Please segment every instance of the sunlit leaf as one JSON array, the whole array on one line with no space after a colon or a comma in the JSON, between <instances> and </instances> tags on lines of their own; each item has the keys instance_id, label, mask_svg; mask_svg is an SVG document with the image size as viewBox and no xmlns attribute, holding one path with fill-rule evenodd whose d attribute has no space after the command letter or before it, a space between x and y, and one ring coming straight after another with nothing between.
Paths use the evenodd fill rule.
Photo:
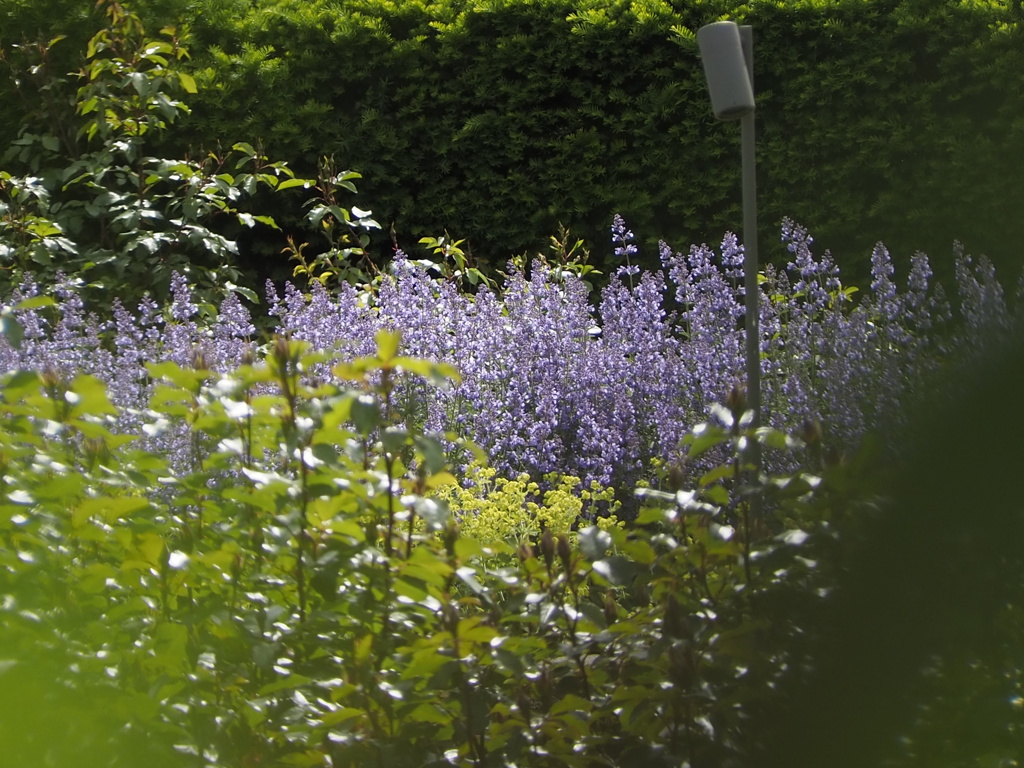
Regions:
<instances>
[{"instance_id":1,"label":"sunlit leaf","mask_svg":"<svg viewBox=\"0 0 1024 768\"><path fill-rule=\"evenodd\" d=\"M194 94L198 93L198 89L194 78L187 73L178 71L179 80L182 86L187 93Z\"/></svg>"},{"instance_id":2,"label":"sunlit leaf","mask_svg":"<svg viewBox=\"0 0 1024 768\"><path fill-rule=\"evenodd\" d=\"M123 517L128 517L150 508L151 502L145 497L121 496L117 497L100 497L83 499L77 507L76 514L80 519L87 519L95 515L106 522L113 522Z\"/></svg>"},{"instance_id":3,"label":"sunlit leaf","mask_svg":"<svg viewBox=\"0 0 1024 768\"><path fill-rule=\"evenodd\" d=\"M631 583L639 571L638 566L625 556L617 555L595 561L592 566L594 571L615 586L625 586Z\"/></svg>"},{"instance_id":4,"label":"sunlit leaf","mask_svg":"<svg viewBox=\"0 0 1024 768\"><path fill-rule=\"evenodd\" d=\"M603 557L612 546L613 542L611 535L597 526L593 525L580 530L578 538L580 550L588 560L597 560Z\"/></svg>"},{"instance_id":5,"label":"sunlit leaf","mask_svg":"<svg viewBox=\"0 0 1024 768\"><path fill-rule=\"evenodd\" d=\"M377 356L383 363L392 362L396 356L401 342L401 332L382 329L376 333Z\"/></svg>"}]
</instances>

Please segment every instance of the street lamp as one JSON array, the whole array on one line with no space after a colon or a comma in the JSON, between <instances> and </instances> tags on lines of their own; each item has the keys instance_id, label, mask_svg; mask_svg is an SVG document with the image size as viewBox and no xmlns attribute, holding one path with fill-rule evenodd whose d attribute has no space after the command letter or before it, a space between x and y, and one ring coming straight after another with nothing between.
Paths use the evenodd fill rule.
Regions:
<instances>
[{"instance_id":1,"label":"street lamp","mask_svg":"<svg viewBox=\"0 0 1024 768\"><path fill-rule=\"evenodd\" d=\"M753 34L751 26L739 26L733 22L721 21L701 27L696 34L715 116L720 120L741 120L745 315L747 396L749 406L753 413L753 428L759 427L761 416L759 305L755 154L755 100L753 90ZM756 442L751 447L755 467L759 469L760 457Z\"/></svg>"}]
</instances>

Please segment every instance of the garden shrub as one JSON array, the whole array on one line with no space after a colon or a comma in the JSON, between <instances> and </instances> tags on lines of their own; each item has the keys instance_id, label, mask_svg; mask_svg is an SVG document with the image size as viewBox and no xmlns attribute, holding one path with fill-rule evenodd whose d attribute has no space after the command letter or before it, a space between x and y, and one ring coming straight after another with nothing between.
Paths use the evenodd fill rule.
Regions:
<instances>
[{"instance_id":1,"label":"garden shrub","mask_svg":"<svg viewBox=\"0 0 1024 768\"><path fill-rule=\"evenodd\" d=\"M806 674L793 676L780 688L772 709L746 732L752 763L769 768L808 768L826 763L843 768L868 765L928 766L1011 765L1022 755L1020 714L1024 685L1021 674L1021 593L1024 581L1017 544L1024 532L1020 491L1014 479L1020 456L1021 409L1015 408L1024 363L1019 324L1008 335L989 331L987 339L979 339L970 358L953 367L914 408L910 438L901 440L900 460L881 486L883 502L873 510L862 509L856 526L844 528L843 565L810 651Z\"/></svg>"},{"instance_id":2,"label":"garden shrub","mask_svg":"<svg viewBox=\"0 0 1024 768\"><path fill-rule=\"evenodd\" d=\"M42 258L39 281L24 268L64 234L45 197L69 191L42 176L6 174L2 246L16 267L0 316L0 689L0 738L6 759L25 765L309 766L724 765L758 755L792 764L798 733L778 727L777 712L830 713L849 682L875 681L896 698L876 709L912 715L885 723L888 754L903 761L1011 759L1017 745L1012 716L1021 699L1013 604L999 588L1020 582L1003 526L958 524L973 492L932 482L934 465L945 482L960 472L942 431L925 435L944 455L914 463L915 489L940 517L919 537L920 516L881 518L883 569L876 573L869 533L888 488L872 478L901 454L885 452L883 465L855 448L874 428L904 421L911 393L980 348L979 340L1015 334L1015 315L989 261L956 254L960 323L931 284L928 258L914 256L905 291L897 290L890 253L879 243L871 253L871 285L856 302L829 252L815 258L808 231L785 219L781 237L792 261L761 276L766 426L751 431L740 386L742 247L728 234L720 250L659 248L661 270L641 270L634 235L617 215L612 224L613 275L592 305L591 266L563 234L551 257L514 259L500 282L478 270L459 239L423 238L437 261L396 258L389 269L367 274L358 263L370 213L338 203L355 176L326 161L315 180L293 179L281 165L260 176L206 177L234 217L232 186L316 187L307 217L325 236L326 250L312 255L290 247L310 293L290 285L267 296L280 334L258 340L255 319L234 290L215 309L182 272L167 271L167 301L129 294L100 307L82 279L93 267L71 258L71 276ZM168 99L174 86L192 90L171 30L146 41L139 20L105 0L111 27L94 36L82 125L130 160L142 135L160 131L183 106ZM930 587L972 606L975 631L958 631L958 613L945 610L889 642L899 651L853 680L849 659L879 660L877 618L920 616ZM984 377L971 402L988 408L969 478L1012 475L1014 453L1003 449L997 411L1013 398ZM108 171L149 183L131 164L107 167L94 156L84 166L82 195L60 203L84 207ZM24 134L20 162L46 169L61 140ZM135 275L144 272L121 242L108 255ZM985 704L977 718L949 719L963 700ZM258 149L239 144L244 162L265 162ZM763 472L752 472L753 441L766 458ZM127 206L144 220L150 197ZM983 509L1009 498L986 490ZM966 556L972 578L959 581L959 559ZM970 418L960 416L952 434L968 434ZM883 687L919 672L909 688ZM854 577L871 573L864 593Z\"/></svg>"},{"instance_id":3,"label":"garden shrub","mask_svg":"<svg viewBox=\"0 0 1024 768\"><path fill-rule=\"evenodd\" d=\"M453 363L463 373L461 384L432 397L421 409L425 423L437 431L452 431L479 443L506 478L525 472L536 480L553 471L615 488L630 487L647 474L653 460L678 461L681 436L744 377L742 249L730 234L717 252L702 245L682 254L662 245L662 270L641 272L632 265L622 265L592 305L586 280L555 263L534 262L527 278L524 262L516 263L501 284L465 292L457 279L432 274L430 265L398 255L373 296L344 285L332 295L318 285L307 295L292 286L270 296L281 332L342 354L366 354L374 328L401 328L410 354ZM998 310L988 297L997 284L983 268L977 278L968 258L960 256L963 312L982 314L958 342L945 339L949 311L942 292L931 289L929 260L919 253L902 292L896 285L889 252L879 243L872 256L872 285L855 303L856 289L841 283L838 268L828 254L816 258L809 233L788 221L782 237L792 255L786 269L768 271L761 280L763 421L781 429L797 429L804 422L821 422L829 451L852 451L872 427L899 418L900 404L941 361L945 350L999 325L983 318ZM634 236L618 218L612 232L624 259Z\"/></svg>"},{"instance_id":4,"label":"garden shrub","mask_svg":"<svg viewBox=\"0 0 1024 768\"><path fill-rule=\"evenodd\" d=\"M580 489L581 480L577 477L552 474L544 478L549 490L543 490L525 474L513 479L501 477L493 467L471 466L465 473L461 484L453 484L439 489L437 496L448 504L462 534L486 544L504 542L517 546L524 543L535 542L548 530L554 535L567 535L572 540L576 527L588 519L603 528L621 524L614 515L619 506L614 497L614 489L601 487L595 480L588 489Z\"/></svg>"},{"instance_id":5,"label":"garden shrub","mask_svg":"<svg viewBox=\"0 0 1024 768\"><path fill-rule=\"evenodd\" d=\"M110 322L91 314L70 279L48 293L27 279L2 307L0 422L0 677L21 708L0 720L9 755L26 764L72 760L62 744L51 746L46 717L57 712L76 746L75 764L134 765L141 754L154 765L486 765L717 764L742 757L783 694L809 669L844 561L845 541L878 506L871 464L854 451L858 431L900 416L915 383L983 339L1013 331L1013 313L988 261L959 258L962 323L941 334L945 310L928 288L928 260L917 258L906 291L897 291L887 251L875 247L871 288L856 306L828 256L815 259L806 230L787 222L791 269L765 275L765 367L799 410L770 412L801 435L767 426L753 433L734 379L741 368L737 311L742 253L730 235L718 254L699 246L684 256L665 248L663 274L621 265L595 308L576 264L536 263L529 278L515 263L504 284L473 286L454 264L419 265L402 257L370 287L341 283L333 296L317 281L308 296L292 287L271 303L284 334L258 345L251 317L235 293L204 317L183 275L174 275L169 305L145 298L134 315L115 302ZM626 495L622 461L562 450L585 427L630 450L638 474L656 457L662 469L615 521L587 519ZM652 411L647 422L621 420L660 391L643 374L677 371L662 404L686 411ZM618 374L619 411L588 405L608 387L584 373L608 369ZM561 473L546 488L509 470L544 460ZM465 438L494 446L503 478L464 466L483 457ZM548 409L502 412L501 386ZM943 665L926 681L940 692L957 690L956 668ZM631 259L632 234L618 218L611 233L622 258ZM575 461L589 468L589 500L567 476ZM767 473L751 475L748 447L760 441ZM614 496L592 484L606 472L617 482ZM733 393L722 406L710 399L727 381Z\"/></svg>"},{"instance_id":6,"label":"garden shrub","mask_svg":"<svg viewBox=\"0 0 1024 768\"><path fill-rule=\"evenodd\" d=\"M19 697L20 715L1 720L7 755L23 764L68 764L72 745L77 765L136 765L140 754L157 765L474 765L632 763L640 757L662 765L727 755L740 717L731 698L744 688L764 693L796 651L764 655L764 646L798 630L776 621L767 635L755 595L807 591L822 572L793 555L813 551L792 531L780 540L774 523L730 536L747 513L726 501L740 465L704 477L693 494L647 493L655 503L632 528L583 526L575 543L550 529L518 548L463 535L433 494L447 483L440 442L396 423L390 400L404 370L440 382L451 373L441 365L396 356L400 337L382 331L374 355L337 366L341 384L306 386L301 376L322 358L280 337L254 362L221 374L197 365L157 364L148 368L156 383L144 420L149 435L183 422L193 450L184 464L120 438L108 428L117 409L94 377L13 371L4 378L0 425L5 471L0 523L0 676ZM816 517L800 501L816 481L797 476L780 483L775 497L812 531ZM738 451L744 432L705 424L691 446L695 454L716 443ZM69 741L47 742L43 718L57 713ZM52 680L36 690L33 663L42 657ZM769 578L785 561L795 565L790 579ZM782 445L784 436L765 430L758 439ZM502 552L518 555L503 566L488 566Z\"/></svg>"},{"instance_id":7,"label":"garden shrub","mask_svg":"<svg viewBox=\"0 0 1024 768\"><path fill-rule=\"evenodd\" d=\"M738 131L712 120L693 33L702 24L726 16L756 28L760 218L774 228L786 215L806 223L856 280L868 278L867 252L882 238L905 263L916 250L944 254L957 239L1006 267L1019 261L1008 244L1020 240L1014 183L1024 170L1019 102L1020 12L1014 4L885 0L737 4L546 0L522 3L315 2L208 0L200 3L144 2L137 9L152 30L175 22L195 56L188 69L202 88L190 100L193 116L161 142L173 157L259 139L266 155L287 159L300 175L313 177L323 156L364 173L363 193L403 247L447 230L466 241L467 253L497 268L511 255L537 249L562 224L583 236L603 264L609 255L602 232L613 212L621 212L650 239L655 232L672 243L711 241L740 221ZM50 53L57 58L31 76L13 47L4 56L19 85L3 84L26 133L44 135L67 91L53 90L51 79L78 68L87 29L100 30L103 19L66 0L50 0L44 5L16 2L7 11L5 45L70 36ZM259 274L285 278L284 238L239 230L247 261ZM259 203L288 231L305 240L298 201L262 195ZM647 239L640 255L647 267L657 263L656 240ZM394 244L382 231L373 251L390 255ZM6 126L5 144L17 139L17 118ZM781 260L782 253L767 247L767 260Z\"/></svg>"},{"instance_id":8,"label":"garden shrub","mask_svg":"<svg viewBox=\"0 0 1024 768\"><path fill-rule=\"evenodd\" d=\"M501 475L511 481L524 472L537 483L550 473L579 477L584 485L617 489L617 501L632 506L627 489L650 476L655 460L670 466L682 460L681 437L743 378L742 251L729 235L718 253L700 246L683 255L664 247L662 271L639 273L624 264L592 306L585 277L554 261L534 263L529 279L517 265L502 282L474 287L450 265L396 258L390 271L359 287L345 281L332 294L318 281L307 295L289 284L281 295L269 286L270 319L255 319L235 295L216 308L197 299L183 274L173 277L168 305L144 299L134 314L116 299L109 319L90 312L71 278L50 289L28 279L8 298L7 323L19 338L0 342L0 362L4 367L94 374L109 384L114 403L135 413L144 410L152 389L145 362L191 363L198 354L212 370L224 371L253 353L258 322L328 355L307 373L317 381L332 380L331 362L371 354L378 330L401 330L407 354L457 366L462 380L440 391L409 383L395 391L396 407L411 426L479 442ZM765 424L788 431L819 423L825 453L850 453L878 425L901 422L904 403L949 356L966 352L989 335L1004 333L1013 316L989 261L959 256L960 322L955 324L942 290L932 291L928 259L916 257L904 291L898 289L888 251L879 244L873 254L873 283L863 295L840 282L838 268L827 255L815 258L809 234L790 222L783 234L793 258L786 271L768 270L761 281L763 414ZM460 468L473 460L450 442L447 459ZM633 238L620 220L614 227L621 243Z\"/></svg>"},{"instance_id":9,"label":"garden shrub","mask_svg":"<svg viewBox=\"0 0 1024 768\"><path fill-rule=\"evenodd\" d=\"M0 252L5 290L17 285L28 271L43 282L58 282L58 272L86 280L91 293L115 290L123 300L136 300L148 292L164 300L173 272L191 273L205 299L215 303L224 291L237 290L254 302L258 300L251 288L235 285L245 280L238 264L238 229L278 229L273 217L246 211L243 200L255 198L261 189L278 194L290 188L315 188L317 196L309 201L308 223L326 236L327 250L308 262L298 247L294 254L300 264L296 274L324 278L337 272L334 260L358 257L368 241L360 231L380 226L364 210L339 206L338 190L354 190L355 172L340 172L325 164L316 181L296 178L284 162L272 162L251 144L240 142L201 153L201 160L154 157L173 124L190 110L180 97L197 93L195 80L181 64L189 56L174 26L149 37L139 17L113 0L99 0L95 7L105 13L106 23L87 43L83 67L68 79L53 72L66 41L59 37L7 59L17 81L25 79L24 89L41 99L36 108L44 124L33 128L33 119L25 119L3 158L15 172L0 169Z\"/></svg>"},{"instance_id":10,"label":"garden shrub","mask_svg":"<svg viewBox=\"0 0 1024 768\"><path fill-rule=\"evenodd\" d=\"M181 281L161 334L146 333L156 319L118 320L121 354L141 365L148 380L121 375L107 388L95 375L73 371L102 354L102 347L62 368L59 355L79 349L74 333L93 333L71 292L55 304L29 297L5 309L5 332L23 350L55 364L5 374L0 402L0 673L0 730L8 757L21 764L239 766L258 764L354 766L719 764L757 754L793 756L793 740L771 741L774 711L790 706L834 637L829 622L844 602L848 567L864 560L863 543L882 502L877 463L861 453L839 461L822 456L815 429L796 437L766 426L752 433L740 398L733 396L680 438L690 478L670 467L661 486L641 489L639 515L630 523L595 525L577 517L575 534L556 528L583 509L570 478L543 499L553 524L499 533L466 519L476 511L523 505L530 488L523 479L492 481L489 469L469 474L477 485L458 490L445 460L455 436L426 433L401 412L401 389L413 380L442 388L459 384L449 366L399 355L400 334L377 329L370 355L343 359L282 337L256 348L235 296L208 335L193 320ZM893 759L916 760L960 696L991 702L986 675L963 676L955 653L930 666L915 720L889 723ZM796 469L751 477L748 447L792 454ZM42 335L46 313L56 311L69 334ZM953 542L960 535L955 525L938 527L928 541ZM998 692L1019 696L1019 677L996 677ZM900 560L913 549L914 536L887 544ZM989 388L978 401L1002 409L1006 400ZM983 603L1012 619L998 591ZM1012 621L989 648L999 651L1014 634ZM983 752L1006 757L1013 734ZM136 400L124 401L123 383L133 383ZM1005 696L996 723L1010 722ZM957 755L984 754L968 741ZM895 642L884 635L868 639L883 648ZM331 381L313 374L332 365ZM968 722L961 734L982 733Z\"/></svg>"},{"instance_id":11,"label":"garden shrub","mask_svg":"<svg viewBox=\"0 0 1024 768\"><path fill-rule=\"evenodd\" d=\"M740 224L739 137L736 127L713 121L693 33L703 24L726 16L755 28L760 219L772 230L788 215L808 225L854 279L867 280L867 252L881 238L906 262L915 251L945 254L956 239L1004 266L1020 263L1010 244L1022 240L1015 182L1024 170L1019 58L1022 48L1019 10L1002 2L923 2L912 0L669 3L610 0L540 0L536 2L428 3L379 0L241 3L220 1L197 5L191 18L197 80L205 86L193 103L192 142L239 136L261 137L272 156L286 158L308 176L323 154L364 174L363 193L404 246L448 230L478 258L499 268L510 255L538 249L561 222L585 238L604 263L609 254L602 232L613 213L621 213L647 236L641 256L647 267L658 263L655 233L672 243L709 242ZM766 258L781 261L782 253L766 247Z\"/></svg>"}]
</instances>

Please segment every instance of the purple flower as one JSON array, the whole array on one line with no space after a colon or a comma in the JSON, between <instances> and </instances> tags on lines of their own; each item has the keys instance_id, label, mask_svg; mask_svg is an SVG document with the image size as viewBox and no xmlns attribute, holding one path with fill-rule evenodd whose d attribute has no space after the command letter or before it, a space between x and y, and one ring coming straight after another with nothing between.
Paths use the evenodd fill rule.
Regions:
<instances>
[{"instance_id":1,"label":"purple flower","mask_svg":"<svg viewBox=\"0 0 1024 768\"><path fill-rule=\"evenodd\" d=\"M615 214L613 218L613 223L611 229L615 257L624 259L628 262L631 256L634 256L639 252L634 242L635 237L633 232L628 230L623 219L619 214Z\"/></svg>"},{"instance_id":2,"label":"purple flower","mask_svg":"<svg viewBox=\"0 0 1024 768\"><path fill-rule=\"evenodd\" d=\"M268 284L268 301L279 332L339 360L374 354L376 331L386 328L402 331L402 354L451 364L460 371L461 381L439 390L414 377L400 377L394 395L394 410L414 428L445 432L477 442L505 474L558 472L625 488L642 478L654 459L682 460L681 438L744 376L744 253L735 235L726 234L718 250L702 244L682 253L659 243L660 271L644 273L629 261L637 253L633 234L618 215L611 226L615 255L625 260L593 305L588 285L569 271L533 263L528 275L512 265L502 287L469 294L399 252L374 293L344 283L331 293L315 282L307 295L288 283L280 295ZM900 403L950 351L969 350L980 337L1009 329L1012 317L991 264L956 252L962 326L952 335L941 332L951 315L925 255L915 254L903 293L898 288L890 255L881 243L873 250L871 287L853 301L829 252L817 257L806 229L786 219L781 233L792 258L783 270L766 267L761 285L762 419L771 426L792 429L813 418L824 424L826 440L850 449L875 425L901 417ZM108 382L111 400L121 409L117 428L137 435L153 418L146 409L153 386L145 364L167 360L188 366L199 352L212 370L226 372L256 351L252 318L237 296L229 295L213 318L202 319L184 275L173 275L170 304L162 308L147 297L133 314L114 300L109 323L86 312L73 281L63 280L53 289L59 305L16 312L24 337L19 349L0 339L0 365L57 370L70 379L76 372L93 372ZM163 431L150 429L142 444L169 457L173 469L193 467L201 444L182 422ZM8 303L38 295L41 289L27 279ZM321 381L333 376L330 361L307 373ZM466 462L450 442L454 463Z\"/></svg>"}]
</instances>

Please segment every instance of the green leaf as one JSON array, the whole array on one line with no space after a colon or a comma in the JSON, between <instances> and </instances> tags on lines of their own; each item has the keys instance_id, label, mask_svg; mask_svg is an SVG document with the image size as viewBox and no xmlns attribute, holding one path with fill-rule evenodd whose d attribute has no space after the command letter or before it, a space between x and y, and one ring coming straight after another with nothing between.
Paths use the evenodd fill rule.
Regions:
<instances>
[{"instance_id":1,"label":"green leaf","mask_svg":"<svg viewBox=\"0 0 1024 768\"><path fill-rule=\"evenodd\" d=\"M729 439L729 434L721 428L707 424L700 424L683 438L683 445L689 445L688 458L696 458L708 450L725 442Z\"/></svg>"},{"instance_id":2,"label":"green leaf","mask_svg":"<svg viewBox=\"0 0 1024 768\"><path fill-rule=\"evenodd\" d=\"M272 216L266 215L255 215L251 218L256 222L280 231L280 228L276 221Z\"/></svg>"},{"instance_id":3,"label":"green leaf","mask_svg":"<svg viewBox=\"0 0 1024 768\"><path fill-rule=\"evenodd\" d=\"M165 361L158 363L147 363L146 367L149 374L154 380L165 380L178 387L187 391L192 391L212 376L211 372L204 370L198 370L184 367L172 361Z\"/></svg>"},{"instance_id":4,"label":"green leaf","mask_svg":"<svg viewBox=\"0 0 1024 768\"><path fill-rule=\"evenodd\" d=\"M485 550L482 544L478 540L464 537L459 537L455 542L454 547L456 556L459 560L466 561L485 554Z\"/></svg>"},{"instance_id":5,"label":"green leaf","mask_svg":"<svg viewBox=\"0 0 1024 768\"><path fill-rule=\"evenodd\" d=\"M297 187L308 188L314 185L313 181L307 179L295 178L291 178L280 183L277 187L278 192L291 188Z\"/></svg>"},{"instance_id":6,"label":"green leaf","mask_svg":"<svg viewBox=\"0 0 1024 768\"><path fill-rule=\"evenodd\" d=\"M37 392L41 382L38 372L28 370L17 370L6 374L2 381L5 399L9 402L15 402L30 394Z\"/></svg>"},{"instance_id":7,"label":"green leaf","mask_svg":"<svg viewBox=\"0 0 1024 768\"><path fill-rule=\"evenodd\" d=\"M436 678L439 670L445 670L440 674L450 673L450 669L446 670L453 664L452 660L437 652L439 648L450 641L450 634L446 632L437 632L417 643L421 646L403 666L400 675L401 679L406 680L432 678Z\"/></svg>"},{"instance_id":8,"label":"green leaf","mask_svg":"<svg viewBox=\"0 0 1024 768\"><path fill-rule=\"evenodd\" d=\"M592 567L595 572L615 586L626 586L630 584L639 572L639 567L628 558L620 555L616 555L594 562Z\"/></svg>"},{"instance_id":9,"label":"green leaf","mask_svg":"<svg viewBox=\"0 0 1024 768\"><path fill-rule=\"evenodd\" d=\"M152 532L142 533L135 537L135 554L141 557L143 563L148 567L160 565L160 557L164 550L164 542L162 537L158 533ZM122 565L123 569L127 564L127 562Z\"/></svg>"},{"instance_id":10,"label":"green leaf","mask_svg":"<svg viewBox=\"0 0 1024 768\"><path fill-rule=\"evenodd\" d=\"M480 616L473 616L461 619L458 623L458 634L461 639L468 642L477 642L490 644L497 636L497 631L492 627L486 624L483 624Z\"/></svg>"},{"instance_id":11,"label":"green leaf","mask_svg":"<svg viewBox=\"0 0 1024 768\"><path fill-rule=\"evenodd\" d=\"M591 525L579 532L579 547L584 556L589 560L594 561L600 559L612 547L613 541L611 535L607 532L595 525Z\"/></svg>"},{"instance_id":12,"label":"green leaf","mask_svg":"<svg viewBox=\"0 0 1024 768\"><path fill-rule=\"evenodd\" d=\"M592 702L577 695L569 693L551 707L550 714L553 715L569 712L573 712L590 713L594 706Z\"/></svg>"},{"instance_id":13,"label":"green leaf","mask_svg":"<svg viewBox=\"0 0 1024 768\"><path fill-rule=\"evenodd\" d=\"M409 560L402 564L402 573L420 580L429 585L440 588L444 587L452 572L451 564L427 547L418 547L413 549L413 553Z\"/></svg>"},{"instance_id":14,"label":"green leaf","mask_svg":"<svg viewBox=\"0 0 1024 768\"><path fill-rule=\"evenodd\" d=\"M194 78L186 72L178 72L179 81L186 92L192 94L198 93L197 85Z\"/></svg>"},{"instance_id":15,"label":"green leaf","mask_svg":"<svg viewBox=\"0 0 1024 768\"><path fill-rule=\"evenodd\" d=\"M423 435L414 435L412 441L421 456L427 475L433 475L443 472L447 464L444 446L435 438Z\"/></svg>"},{"instance_id":16,"label":"green leaf","mask_svg":"<svg viewBox=\"0 0 1024 768\"><path fill-rule=\"evenodd\" d=\"M721 479L726 478L732 478L736 476L737 470L735 466L731 464L724 464L713 468L700 477L699 483L702 488L702 493L708 490L702 486L709 486Z\"/></svg>"},{"instance_id":17,"label":"green leaf","mask_svg":"<svg viewBox=\"0 0 1024 768\"><path fill-rule=\"evenodd\" d=\"M404 357L396 357L391 360L392 365L405 371L419 375L436 385L444 385L450 381L461 382L461 377L457 369L449 364L402 356Z\"/></svg>"},{"instance_id":18,"label":"green leaf","mask_svg":"<svg viewBox=\"0 0 1024 768\"><path fill-rule=\"evenodd\" d=\"M111 523L119 519L150 508L151 504L148 499L141 497L123 496L119 497L109 497L87 498L82 500L74 512L74 519L84 521L96 515L106 522Z\"/></svg>"},{"instance_id":19,"label":"green leaf","mask_svg":"<svg viewBox=\"0 0 1024 768\"><path fill-rule=\"evenodd\" d=\"M408 430L403 427L387 427L381 434L381 446L386 453L397 454L410 442Z\"/></svg>"},{"instance_id":20,"label":"green leaf","mask_svg":"<svg viewBox=\"0 0 1024 768\"><path fill-rule=\"evenodd\" d=\"M524 674L526 670L521 657L517 654L503 647L500 646L492 649L492 653L499 666L515 675L519 676Z\"/></svg>"},{"instance_id":21,"label":"green leaf","mask_svg":"<svg viewBox=\"0 0 1024 768\"><path fill-rule=\"evenodd\" d=\"M443 500L421 497L417 496L413 502L413 508L418 516L426 523L428 530L438 531L445 526L450 518L451 514L448 504Z\"/></svg>"},{"instance_id":22,"label":"green leaf","mask_svg":"<svg viewBox=\"0 0 1024 768\"><path fill-rule=\"evenodd\" d=\"M428 595L425 585L420 581L417 585L416 581L408 578L400 578L395 581L394 588L397 595L403 596L416 603L425 600Z\"/></svg>"},{"instance_id":23,"label":"green leaf","mask_svg":"<svg viewBox=\"0 0 1024 768\"><path fill-rule=\"evenodd\" d=\"M434 490L448 486L459 486L459 481L451 472L445 471L432 473L427 479L427 488Z\"/></svg>"},{"instance_id":24,"label":"green leaf","mask_svg":"<svg viewBox=\"0 0 1024 768\"><path fill-rule=\"evenodd\" d=\"M362 435L367 435L371 432L380 424L381 414L378 400L371 395L365 394L355 399L352 403L350 416L355 427Z\"/></svg>"},{"instance_id":25,"label":"green leaf","mask_svg":"<svg viewBox=\"0 0 1024 768\"><path fill-rule=\"evenodd\" d=\"M313 682L310 678L297 674L292 674L282 677L267 684L260 688L257 695L263 696L284 690L291 690L298 687L307 685Z\"/></svg>"},{"instance_id":26,"label":"green leaf","mask_svg":"<svg viewBox=\"0 0 1024 768\"><path fill-rule=\"evenodd\" d=\"M677 511L673 508L648 507L641 510L634 522L637 525L650 525L656 523L671 523L676 519ZM674 500L674 495L669 495L669 498Z\"/></svg>"},{"instance_id":27,"label":"green leaf","mask_svg":"<svg viewBox=\"0 0 1024 768\"><path fill-rule=\"evenodd\" d=\"M475 569L464 565L456 570L456 574L460 580L468 586L475 593L482 596L487 597L487 589L477 580Z\"/></svg>"},{"instance_id":28,"label":"green leaf","mask_svg":"<svg viewBox=\"0 0 1024 768\"><path fill-rule=\"evenodd\" d=\"M251 302L255 304L259 304L259 297L254 290L241 286L239 286L230 281L225 281L224 288L228 291L238 293ZM259 219L263 217L255 217Z\"/></svg>"},{"instance_id":29,"label":"green leaf","mask_svg":"<svg viewBox=\"0 0 1024 768\"><path fill-rule=\"evenodd\" d=\"M793 450L799 446L799 442L783 431L766 427L762 427L757 430L757 439L764 445L773 449L786 450Z\"/></svg>"},{"instance_id":30,"label":"green leaf","mask_svg":"<svg viewBox=\"0 0 1024 768\"><path fill-rule=\"evenodd\" d=\"M387 363L392 361L396 356L401 340L401 332L382 329L377 332L375 339L377 346L377 356L382 362Z\"/></svg>"},{"instance_id":31,"label":"green leaf","mask_svg":"<svg viewBox=\"0 0 1024 768\"><path fill-rule=\"evenodd\" d=\"M364 710L350 707L343 707L326 713L320 717L321 724L325 726L333 726L355 718L364 716Z\"/></svg>"},{"instance_id":32,"label":"green leaf","mask_svg":"<svg viewBox=\"0 0 1024 768\"><path fill-rule=\"evenodd\" d=\"M105 384L94 375L79 375L71 383L69 392L66 396L75 408L76 412L87 414L91 416L108 415L116 415L118 412L115 406L110 402Z\"/></svg>"},{"instance_id":33,"label":"green leaf","mask_svg":"<svg viewBox=\"0 0 1024 768\"><path fill-rule=\"evenodd\" d=\"M431 703L425 703L419 705L403 717L414 722L424 722L433 723L441 725L449 725L452 721L452 716L443 710L439 705Z\"/></svg>"},{"instance_id":34,"label":"green leaf","mask_svg":"<svg viewBox=\"0 0 1024 768\"><path fill-rule=\"evenodd\" d=\"M24 330L20 323L8 311L0 315L0 331L14 349L19 349L24 337Z\"/></svg>"},{"instance_id":35,"label":"green leaf","mask_svg":"<svg viewBox=\"0 0 1024 768\"><path fill-rule=\"evenodd\" d=\"M703 497L713 504L721 506L725 506L729 504L730 498L729 493L725 487L720 485L714 485L703 489L701 493Z\"/></svg>"},{"instance_id":36,"label":"green leaf","mask_svg":"<svg viewBox=\"0 0 1024 768\"><path fill-rule=\"evenodd\" d=\"M693 491L680 490L676 494L676 503L679 509L685 512L693 514L710 515L715 515L720 511L718 507L700 500L697 492Z\"/></svg>"},{"instance_id":37,"label":"green leaf","mask_svg":"<svg viewBox=\"0 0 1024 768\"><path fill-rule=\"evenodd\" d=\"M656 552L646 540L642 539L632 539L625 542L620 545L621 551L640 565L650 565L656 560L657 556Z\"/></svg>"}]
</instances>

